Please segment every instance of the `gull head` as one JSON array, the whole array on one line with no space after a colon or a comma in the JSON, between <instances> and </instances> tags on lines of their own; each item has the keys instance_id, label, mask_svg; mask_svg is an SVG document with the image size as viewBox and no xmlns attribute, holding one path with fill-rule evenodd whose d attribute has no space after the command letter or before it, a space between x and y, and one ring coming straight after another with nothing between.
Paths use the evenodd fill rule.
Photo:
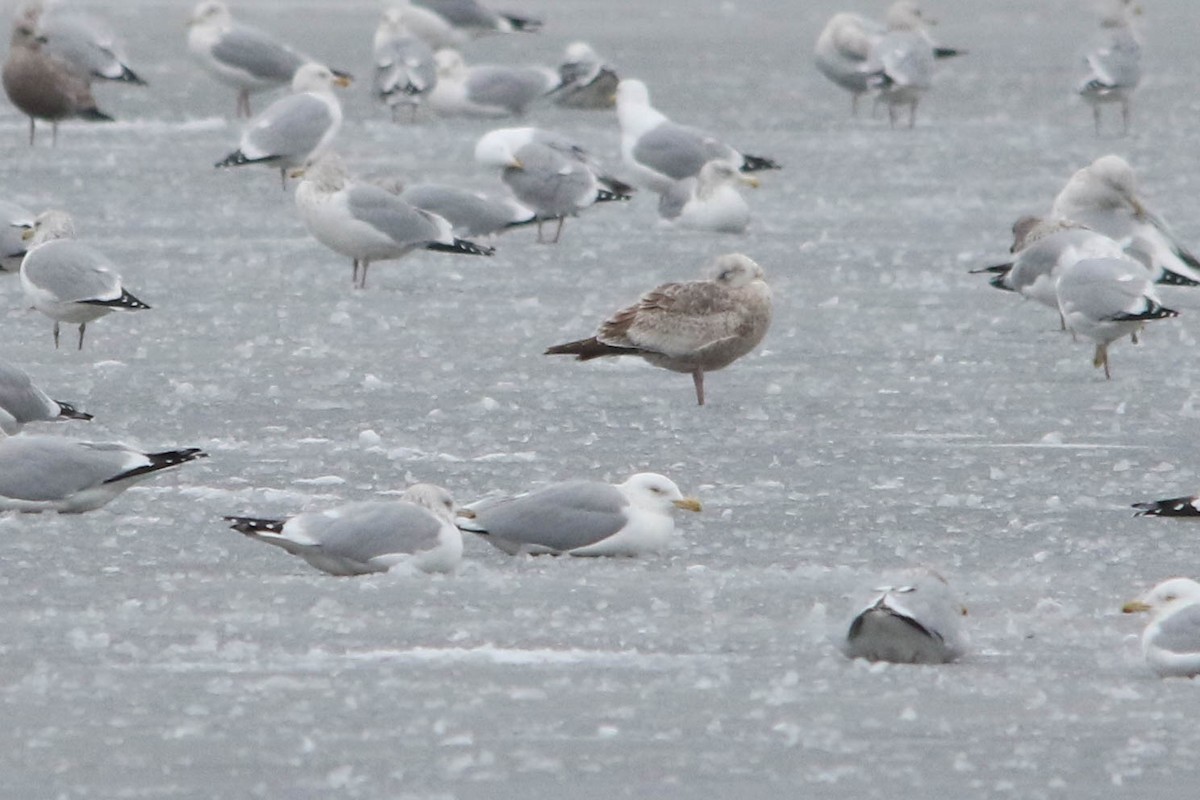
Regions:
<instances>
[{"instance_id":1,"label":"gull head","mask_svg":"<svg viewBox=\"0 0 1200 800\"><path fill-rule=\"evenodd\" d=\"M462 56L458 51L451 48L444 48L437 51L434 55L434 60L439 78L455 78L464 75L467 71L467 66Z\"/></svg>"},{"instance_id":2,"label":"gull head","mask_svg":"<svg viewBox=\"0 0 1200 800\"><path fill-rule=\"evenodd\" d=\"M51 209L43 212L35 218L33 226L22 234L22 238L31 241L31 247L52 240L75 238L75 230L72 217L65 211Z\"/></svg>"},{"instance_id":3,"label":"gull head","mask_svg":"<svg viewBox=\"0 0 1200 800\"><path fill-rule=\"evenodd\" d=\"M1172 612L1178 608L1200 602L1200 583L1188 578L1172 578L1159 583L1141 597L1125 604L1122 608L1123 613L1135 613L1152 612L1156 618Z\"/></svg>"},{"instance_id":4,"label":"gull head","mask_svg":"<svg viewBox=\"0 0 1200 800\"><path fill-rule=\"evenodd\" d=\"M329 68L321 64L309 63L303 65L297 69L293 77L291 87L294 93L308 92L331 93L335 86L349 86L347 77L336 74Z\"/></svg>"},{"instance_id":5,"label":"gull head","mask_svg":"<svg viewBox=\"0 0 1200 800\"><path fill-rule=\"evenodd\" d=\"M224 27L232 24L232 15L225 3L220 0L205 0L195 6L188 22L188 26L201 25L210 25Z\"/></svg>"},{"instance_id":6,"label":"gull head","mask_svg":"<svg viewBox=\"0 0 1200 800\"><path fill-rule=\"evenodd\" d=\"M523 169L523 165L515 152L519 147L516 142L525 129L496 129L485 134L476 144L474 155L476 161L486 166L505 168Z\"/></svg>"},{"instance_id":7,"label":"gull head","mask_svg":"<svg viewBox=\"0 0 1200 800\"><path fill-rule=\"evenodd\" d=\"M713 277L714 282L730 288L738 288L743 287L757 280L762 281L766 277L761 266L747 256L739 253L719 255L711 262L709 270Z\"/></svg>"},{"instance_id":8,"label":"gull head","mask_svg":"<svg viewBox=\"0 0 1200 800\"><path fill-rule=\"evenodd\" d=\"M340 156L333 152L327 152L314 162L303 169L293 173L292 177L302 177L304 182L322 192L330 193L342 190L348 182L349 174L344 162Z\"/></svg>"},{"instance_id":9,"label":"gull head","mask_svg":"<svg viewBox=\"0 0 1200 800\"><path fill-rule=\"evenodd\" d=\"M899 0L890 6L885 16L885 21L889 30L898 31L919 31L929 25L936 25L938 21L924 16L919 5L912 0Z\"/></svg>"},{"instance_id":10,"label":"gull head","mask_svg":"<svg viewBox=\"0 0 1200 800\"><path fill-rule=\"evenodd\" d=\"M695 512L701 511L702 507L700 501L694 498L685 498L675 483L665 476L655 473L636 473L617 487L626 497L632 505L645 509L669 512L676 507Z\"/></svg>"},{"instance_id":11,"label":"gull head","mask_svg":"<svg viewBox=\"0 0 1200 800\"><path fill-rule=\"evenodd\" d=\"M1140 217L1145 211L1137 197L1135 176L1133 168L1126 160L1114 153L1098 158L1086 169L1086 173L1092 177L1099 190L1116 194L1120 201L1131 206Z\"/></svg>"},{"instance_id":12,"label":"gull head","mask_svg":"<svg viewBox=\"0 0 1200 800\"><path fill-rule=\"evenodd\" d=\"M450 493L445 489L437 485L422 483L411 485L401 496L401 500L425 508L446 521L453 522L459 512L459 508Z\"/></svg>"},{"instance_id":13,"label":"gull head","mask_svg":"<svg viewBox=\"0 0 1200 800\"><path fill-rule=\"evenodd\" d=\"M565 49L563 59L564 64L587 66L592 66L598 64L600 60L599 56L590 45L582 41L577 41L569 44Z\"/></svg>"},{"instance_id":14,"label":"gull head","mask_svg":"<svg viewBox=\"0 0 1200 800\"><path fill-rule=\"evenodd\" d=\"M648 89L644 82L634 79L626 79L619 82L616 91L616 101L619 107L650 106L650 101Z\"/></svg>"}]
</instances>

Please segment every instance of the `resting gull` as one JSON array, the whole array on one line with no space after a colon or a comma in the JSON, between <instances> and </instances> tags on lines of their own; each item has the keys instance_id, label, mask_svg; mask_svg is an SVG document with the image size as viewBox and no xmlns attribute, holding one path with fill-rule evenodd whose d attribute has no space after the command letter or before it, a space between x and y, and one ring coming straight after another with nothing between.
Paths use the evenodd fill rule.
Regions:
<instances>
[{"instance_id":1,"label":"resting gull","mask_svg":"<svg viewBox=\"0 0 1200 800\"><path fill-rule=\"evenodd\" d=\"M741 153L702 130L674 123L651 105L647 87L641 80L621 80L617 88L617 112L621 130L621 152L626 165L635 174L637 182L658 193L668 192L673 182L697 175L705 163L715 159L723 159L732 162L744 173L781 167L770 159Z\"/></svg>"},{"instance_id":2,"label":"resting gull","mask_svg":"<svg viewBox=\"0 0 1200 800\"><path fill-rule=\"evenodd\" d=\"M460 53L451 49L441 49L435 55L437 70L437 83L427 97L428 108L443 116L461 116L490 118L510 116L523 116L537 100L553 90L558 84L557 76L550 70L540 67L521 67L497 65L467 65Z\"/></svg>"},{"instance_id":3,"label":"resting gull","mask_svg":"<svg viewBox=\"0 0 1200 800\"><path fill-rule=\"evenodd\" d=\"M36 215L27 209L7 200L0 200L0 274L9 273L15 274L19 270L20 264L29 247L25 232L32 229Z\"/></svg>"},{"instance_id":4,"label":"resting gull","mask_svg":"<svg viewBox=\"0 0 1200 800\"><path fill-rule=\"evenodd\" d=\"M460 564L463 548L462 534L455 525L456 505L450 494L443 488L429 484L414 484L395 501L372 501L352 503L322 511L308 512L286 519L268 519L228 516L224 519L234 523L231 527L253 539L276 546L303 559L316 569L337 576L348 576L385 572L401 565L423 572L453 572Z\"/></svg>"},{"instance_id":5,"label":"resting gull","mask_svg":"<svg viewBox=\"0 0 1200 800\"><path fill-rule=\"evenodd\" d=\"M684 497L675 483L664 476L653 473L638 473L618 485L581 480L558 483L530 493L509 498L481 501L468 507L475 517L459 520L459 527L482 536L485 540L509 554L567 554L575 556L634 556L661 550L670 542L675 526L672 511L677 508L698 512L702 509L698 500Z\"/></svg>"},{"instance_id":6,"label":"resting gull","mask_svg":"<svg viewBox=\"0 0 1200 800\"><path fill-rule=\"evenodd\" d=\"M537 32L542 25L541 20L495 11L474 0L392 0L390 5L401 13L406 25L433 48L459 47L478 37L491 34L515 32Z\"/></svg>"},{"instance_id":7,"label":"resting gull","mask_svg":"<svg viewBox=\"0 0 1200 800\"><path fill-rule=\"evenodd\" d=\"M365 288L369 265L375 261L397 259L416 249L423 249L469 255L492 255L494 249L455 237L450 223L441 217L415 207L379 186L352 181L341 158L330 152L306 170L295 194L297 210L311 234L329 248L352 259L354 284L359 288Z\"/></svg>"},{"instance_id":8,"label":"resting gull","mask_svg":"<svg viewBox=\"0 0 1200 800\"><path fill-rule=\"evenodd\" d=\"M71 217L63 211L49 210L38 216L32 229L25 234L31 236L31 247L20 268L20 279L26 301L34 308L54 320L53 335L55 347L59 347L60 321L79 325L78 349L82 350L86 324L115 310L143 310L151 308L125 290L112 262L100 252L89 246L74 240L75 231Z\"/></svg>"},{"instance_id":9,"label":"resting gull","mask_svg":"<svg viewBox=\"0 0 1200 800\"><path fill-rule=\"evenodd\" d=\"M20 432L24 425L31 422L65 420L92 420L92 415L77 410L73 405L53 399L34 383L26 372L12 364L0 360L0 434L12 435Z\"/></svg>"},{"instance_id":10,"label":"resting gull","mask_svg":"<svg viewBox=\"0 0 1200 800\"><path fill-rule=\"evenodd\" d=\"M297 70L292 86L294 93L276 101L251 121L241 138L239 148L214 166L219 168L257 164L273 166L280 170L281 181L285 189L288 170L305 166L320 156L331 144L341 127L343 116L340 104L334 93L334 86L348 86L348 80L338 76L322 65L306 64Z\"/></svg>"},{"instance_id":11,"label":"resting gull","mask_svg":"<svg viewBox=\"0 0 1200 800\"><path fill-rule=\"evenodd\" d=\"M1139 599L1126 603L1121 610L1125 613L1151 612L1152 617L1142 636L1143 653L1148 664L1160 677L1194 677L1200 674L1200 584L1188 578L1172 578L1159 583Z\"/></svg>"},{"instance_id":12,"label":"resting gull","mask_svg":"<svg viewBox=\"0 0 1200 800\"><path fill-rule=\"evenodd\" d=\"M23 434L0 439L0 511L79 513L96 509L108 503L131 486L161 471L204 457L205 453L195 448L148 453L118 443L93 443L52 436Z\"/></svg>"},{"instance_id":13,"label":"resting gull","mask_svg":"<svg viewBox=\"0 0 1200 800\"><path fill-rule=\"evenodd\" d=\"M658 213L662 219L676 227L726 233L743 233L750 221L750 207L737 189L738 184L758 188L759 182L755 176L741 173L732 162L721 160L707 162L696 177L677 181L670 190L659 196Z\"/></svg>"},{"instance_id":14,"label":"resting gull","mask_svg":"<svg viewBox=\"0 0 1200 800\"><path fill-rule=\"evenodd\" d=\"M1141 13L1141 8L1130 0L1113 0L1101 20L1101 37L1085 57L1089 71L1078 87L1079 94L1092 107L1095 131L1098 136L1101 131L1101 104L1116 103L1120 105L1123 125L1122 132L1128 133L1130 118L1130 100L1141 79L1141 45L1133 26L1133 17Z\"/></svg>"},{"instance_id":15,"label":"resting gull","mask_svg":"<svg viewBox=\"0 0 1200 800\"><path fill-rule=\"evenodd\" d=\"M594 337L548 348L544 353L574 355L581 361L608 356L637 355L655 366L692 375L698 404L704 405L704 373L720 369L752 351L763 339L771 321L771 293L760 266L742 253L717 256L710 266L713 279L661 285L647 293L635 304L617 312L604 322Z\"/></svg>"},{"instance_id":16,"label":"resting gull","mask_svg":"<svg viewBox=\"0 0 1200 800\"><path fill-rule=\"evenodd\" d=\"M408 105L411 119L415 119L418 107L426 95L433 90L438 80L436 63L432 49L422 40L414 35L405 27L401 11L393 8L385 11L374 36L373 47L375 73L373 86L376 99L391 109L394 121L399 107Z\"/></svg>"},{"instance_id":17,"label":"resting gull","mask_svg":"<svg viewBox=\"0 0 1200 800\"><path fill-rule=\"evenodd\" d=\"M585 42L577 41L568 45L559 68L559 86L551 93L554 103L564 108L596 110L613 108L616 101L615 93L620 79L613 68L605 64L592 47Z\"/></svg>"},{"instance_id":18,"label":"resting gull","mask_svg":"<svg viewBox=\"0 0 1200 800\"><path fill-rule=\"evenodd\" d=\"M878 596L856 614L850 624L842 646L846 656L876 661L917 664L934 664L951 662L962 656L967 643L961 629L961 619L967 613L942 576L933 571L923 570L904 576L903 583L877 588Z\"/></svg>"}]
</instances>

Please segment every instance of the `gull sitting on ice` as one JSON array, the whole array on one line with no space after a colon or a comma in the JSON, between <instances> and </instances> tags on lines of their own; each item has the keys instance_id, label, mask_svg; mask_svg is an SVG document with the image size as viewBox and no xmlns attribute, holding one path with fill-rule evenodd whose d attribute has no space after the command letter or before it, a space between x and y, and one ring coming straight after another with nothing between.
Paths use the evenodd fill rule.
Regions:
<instances>
[{"instance_id":1,"label":"gull sitting on ice","mask_svg":"<svg viewBox=\"0 0 1200 800\"><path fill-rule=\"evenodd\" d=\"M551 93L554 103L564 108L596 110L612 108L615 103L615 92L620 80L614 69L606 65L592 47L585 42L577 41L568 45L559 68L560 85Z\"/></svg>"},{"instance_id":2,"label":"gull sitting on ice","mask_svg":"<svg viewBox=\"0 0 1200 800\"><path fill-rule=\"evenodd\" d=\"M1122 132L1128 134L1131 97L1141 80L1141 45L1133 25L1133 17L1141 13L1141 8L1131 0L1111 0L1110 6L1101 18L1101 37L1084 58L1090 71L1078 87L1078 93L1092 107L1095 131L1098 136L1101 131L1101 105L1115 103L1120 105L1123 125Z\"/></svg>"},{"instance_id":3,"label":"gull sitting on ice","mask_svg":"<svg viewBox=\"0 0 1200 800\"><path fill-rule=\"evenodd\" d=\"M620 310L603 322L596 336L547 348L545 353L574 355L581 361L614 356L638 356L655 366L692 375L698 405L704 405L704 373L723 368L753 350L763 339L770 324L772 311L771 294L761 267L743 254L729 254L716 257L709 268L713 277L707 280L663 284L645 294L636 304Z\"/></svg>"},{"instance_id":4,"label":"gull sitting on ice","mask_svg":"<svg viewBox=\"0 0 1200 800\"><path fill-rule=\"evenodd\" d=\"M375 71L373 88L377 100L391 109L394 121L397 107L408 106L411 113L410 119L415 119L417 109L423 99L436 85L438 79L436 63L432 49L405 27L400 9L391 8L384 11L383 17L374 35L373 46Z\"/></svg>"},{"instance_id":5,"label":"gull sitting on ice","mask_svg":"<svg viewBox=\"0 0 1200 800\"><path fill-rule=\"evenodd\" d=\"M31 248L23 260L20 270L20 279L26 301L34 308L54 320L53 335L55 347L59 346L61 321L79 325L78 349L82 350L86 324L116 310L143 310L151 308L125 290L112 262L98 250L74 240L75 231L71 217L63 211L48 210L37 217L33 228L26 233L31 239Z\"/></svg>"},{"instance_id":6,"label":"gull sitting on ice","mask_svg":"<svg viewBox=\"0 0 1200 800\"><path fill-rule=\"evenodd\" d=\"M437 67L437 83L427 97L428 108L443 116L461 116L487 118L525 115L537 100L545 96L558 85L558 79L553 71L540 67L516 67L501 65L467 65L457 50L443 49L434 54Z\"/></svg>"},{"instance_id":7,"label":"gull sitting on ice","mask_svg":"<svg viewBox=\"0 0 1200 800\"><path fill-rule=\"evenodd\" d=\"M1172 578L1158 584L1139 599L1126 603L1121 610L1125 613L1151 612L1152 616L1142 635L1143 653L1149 666L1161 677L1194 677L1200 674L1200 584L1188 578Z\"/></svg>"},{"instance_id":8,"label":"gull sitting on ice","mask_svg":"<svg viewBox=\"0 0 1200 800\"><path fill-rule=\"evenodd\" d=\"M967 611L956 598L945 580L935 572L926 570L907 576L903 584L878 588L879 595L854 616L842 645L846 656L876 661L918 664L937 664L955 661L965 652L966 641L961 629L961 620Z\"/></svg>"},{"instance_id":9,"label":"gull sitting on ice","mask_svg":"<svg viewBox=\"0 0 1200 800\"><path fill-rule=\"evenodd\" d=\"M303 559L316 569L337 576L349 576L386 572L401 565L426 573L453 572L460 564L463 548L462 534L455 525L457 506L446 489L429 484L414 484L395 501L372 501L352 503L321 511L303 513L293 517L269 519L232 516L223 518L233 523L232 528L255 540L276 546Z\"/></svg>"},{"instance_id":10,"label":"gull sitting on ice","mask_svg":"<svg viewBox=\"0 0 1200 800\"><path fill-rule=\"evenodd\" d=\"M0 199L0 274L14 274L19 271L20 265L30 246L24 232L32 229L36 215L27 209L12 202Z\"/></svg>"},{"instance_id":11,"label":"gull sitting on ice","mask_svg":"<svg viewBox=\"0 0 1200 800\"><path fill-rule=\"evenodd\" d=\"M20 432L24 425L31 422L73 419L86 421L93 419L92 415L77 410L73 405L52 399L46 392L32 382L28 374L15 365L0 360L0 434L12 435Z\"/></svg>"},{"instance_id":12,"label":"gull sitting on ice","mask_svg":"<svg viewBox=\"0 0 1200 800\"><path fill-rule=\"evenodd\" d=\"M659 196L658 212L661 219L675 227L726 233L743 233L750 221L750 207L737 189L738 184L757 188L760 184L755 176L741 173L732 162L721 160L707 162L697 176L678 181L666 192Z\"/></svg>"},{"instance_id":13,"label":"gull sitting on ice","mask_svg":"<svg viewBox=\"0 0 1200 800\"><path fill-rule=\"evenodd\" d=\"M336 154L328 153L303 172L303 179L297 187L295 196L297 209L309 232L325 246L352 259L354 284L358 288L365 288L369 266L372 262L399 258L416 249L422 249L468 255L493 255L494 249L454 237L452 225L443 218L413 206L383 188L351 180L344 164Z\"/></svg>"},{"instance_id":14,"label":"gull sitting on ice","mask_svg":"<svg viewBox=\"0 0 1200 800\"><path fill-rule=\"evenodd\" d=\"M663 549L670 541L676 527L672 513L676 508L697 512L702 509L699 500L684 497L675 483L664 476L653 473L638 473L618 485L582 480L563 482L515 497L480 501L467 507L474 517L458 521L460 529L478 534L494 546L510 554L634 557Z\"/></svg>"}]
</instances>

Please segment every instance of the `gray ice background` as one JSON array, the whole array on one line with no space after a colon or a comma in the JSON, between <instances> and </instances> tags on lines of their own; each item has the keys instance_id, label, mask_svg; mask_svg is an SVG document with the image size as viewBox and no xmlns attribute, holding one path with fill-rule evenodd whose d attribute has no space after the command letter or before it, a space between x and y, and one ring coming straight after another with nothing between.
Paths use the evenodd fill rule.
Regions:
<instances>
[{"instance_id":1,"label":"gray ice background","mask_svg":"<svg viewBox=\"0 0 1200 800\"><path fill-rule=\"evenodd\" d=\"M1193 527L1130 517L1128 503L1197 489L1200 292L1167 295L1185 316L1150 326L1141 345L1115 344L1109 383L1044 308L995 291L967 270L1005 257L1010 223L1021 213L1044 211L1072 171L1111 151L1132 161L1150 203L1197 247L1198 8L1192 0L1146 0L1146 72L1129 137L1093 137L1089 110L1072 95L1096 20L1083 0L930 2L940 41L972 52L942 65L915 130L890 131L884 118L848 118L849 100L811 66L811 47L827 17L846 6L879 15L883 1L514 0L504 6L547 18L542 35L487 39L467 49L470 60L555 63L566 42L583 37L627 75L646 79L661 110L786 165L750 197L756 219L744 238L659 231L651 196L569 221L561 246L536 246L531 230L503 236L493 259L424 254L373 267L368 290L351 290L349 264L308 237L271 170L212 170L237 142L233 92L199 72L182 44L189 0L125 0L106 9L150 89L97 87L114 125L63 124L57 149L25 147L25 121L0 102L5 192L32 208L63 207L75 215L80 235L112 256L151 312L111 315L89 327L86 351L52 350L49 319L23 308L16 279L0 282L2 355L97 418L51 431L155 447L203 446L213 457L142 486L88 516L0 516L0 796L7 798L995 798L1195 798L1200 751L1200 686L1154 678L1140 660L1141 620L1121 617L1120 604L1166 576L1200 573ZM678 547L647 560L512 559L473 539L457 577L334 579L222 527L221 514L284 514L398 491L413 480L443 484L464 501L569 477L619 480L643 468L664 472L707 504L703 514L681 516ZM696 408L688 378L632 362L580 364L539 355L544 346L588 334L602 317L661 281L691 279L709 256L738 249L762 263L776 292L776 321L760 351L708 379L709 406ZM357 171L498 188L495 176L470 162L474 140L494 123L432 119L396 126L366 96L377 2L242 0L236 11L361 78L348 95L339 148ZM970 656L946 668L873 667L841 658L832 638L886 570L919 563L941 569L969 607ZM617 163L616 116L549 109L529 121L575 135Z\"/></svg>"}]
</instances>

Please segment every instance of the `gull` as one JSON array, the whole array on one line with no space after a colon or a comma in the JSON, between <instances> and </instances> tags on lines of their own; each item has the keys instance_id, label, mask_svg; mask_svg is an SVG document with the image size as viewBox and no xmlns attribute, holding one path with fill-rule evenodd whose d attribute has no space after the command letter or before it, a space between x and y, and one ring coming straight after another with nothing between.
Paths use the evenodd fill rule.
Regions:
<instances>
[{"instance_id":1,"label":"gull","mask_svg":"<svg viewBox=\"0 0 1200 800\"><path fill-rule=\"evenodd\" d=\"M86 421L93 419L92 415L77 410L73 405L53 399L34 383L26 372L12 364L0 360L0 434L12 435L20 432L24 425L31 422L64 420L69 419Z\"/></svg>"},{"instance_id":2,"label":"gull","mask_svg":"<svg viewBox=\"0 0 1200 800\"><path fill-rule=\"evenodd\" d=\"M251 117L250 94L268 89L290 85L299 69L304 65L314 63L312 59L255 27L235 21L226 4L220 0L203 0L194 9L188 23L188 47L201 66L217 80L238 89L236 116ZM334 74L348 81L349 74L333 69Z\"/></svg>"},{"instance_id":3,"label":"gull","mask_svg":"<svg viewBox=\"0 0 1200 800\"><path fill-rule=\"evenodd\" d=\"M565 108L594 110L612 108L615 104L615 92L620 80L614 69L604 63L592 47L585 42L577 41L566 46L562 62L559 67L559 86L551 92L554 103Z\"/></svg>"},{"instance_id":4,"label":"gull","mask_svg":"<svg viewBox=\"0 0 1200 800\"><path fill-rule=\"evenodd\" d=\"M1133 335L1148 321L1179 316L1178 312L1162 306L1144 267L1129 258L1085 258L1063 268L1056 286L1060 312L1068 330L1093 340L1096 345L1092 366L1103 367L1106 379L1111 379L1108 355L1108 345L1125 335Z\"/></svg>"},{"instance_id":5,"label":"gull","mask_svg":"<svg viewBox=\"0 0 1200 800\"><path fill-rule=\"evenodd\" d=\"M771 159L740 153L703 130L674 123L651 105L647 86L640 80L626 79L619 83L617 89L617 112L621 130L621 151L625 164L634 174L638 183L660 194L669 191L673 182L697 175L705 163L715 159L723 159L732 162L744 173L781 167Z\"/></svg>"},{"instance_id":6,"label":"gull","mask_svg":"<svg viewBox=\"0 0 1200 800\"><path fill-rule=\"evenodd\" d=\"M763 340L771 320L771 293L760 266L742 253L717 256L709 267L713 279L661 285L642 296L637 303L618 311L602 323L596 336L551 347L544 354L574 354L580 362L601 357L629 355L641 357L654 366L691 374L698 404L704 405L704 373L720 369L752 351Z\"/></svg>"},{"instance_id":7,"label":"gull","mask_svg":"<svg viewBox=\"0 0 1200 800\"><path fill-rule=\"evenodd\" d=\"M405 27L401 10L394 8L386 9L374 36L373 45L375 71L374 90L376 98L391 109L394 121L398 106L407 105L413 119L422 100L436 85L438 78L434 53L424 41L414 35Z\"/></svg>"},{"instance_id":8,"label":"gull","mask_svg":"<svg viewBox=\"0 0 1200 800\"><path fill-rule=\"evenodd\" d=\"M128 83L145 87L146 82L129 67L121 41L107 21L93 14L55 4L43 10L38 26L39 33L46 38L46 50L68 61L92 79Z\"/></svg>"},{"instance_id":9,"label":"gull","mask_svg":"<svg viewBox=\"0 0 1200 800\"><path fill-rule=\"evenodd\" d=\"M1200 517L1200 496L1192 495L1165 499L1134 504L1133 507L1139 509L1137 516L1179 517L1181 518Z\"/></svg>"},{"instance_id":10,"label":"gull","mask_svg":"<svg viewBox=\"0 0 1200 800\"><path fill-rule=\"evenodd\" d=\"M386 572L401 564L424 573L453 572L460 564L463 548L462 534L455 525L456 505L450 494L443 488L429 484L414 484L395 501L372 501L352 503L321 511L307 512L290 518L268 519L228 516L223 519L234 523L231 527L253 539L279 547L291 554L302 558L316 569L339 577Z\"/></svg>"},{"instance_id":11,"label":"gull","mask_svg":"<svg viewBox=\"0 0 1200 800\"><path fill-rule=\"evenodd\" d=\"M74 240L75 231L71 217L63 211L49 210L39 215L30 231L31 247L20 267L20 279L26 301L34 308L54 320L53 334L55 347L59 347L60 321L79 325L78 349L82 350L86 324L115 310L143 310L151 308L125 290L112 262L98 250Z\"/></svg>"},{"instance_id":12,"label":"gull","mask_svg":"<svg viewBox=\"0 0 1200 800\"><path fill-rule=\"evenodd\" d=\"M543 24L537 19L497 12L474 0L396 0L391 5L401 13L406 25L433 48L459 47L481 36L498 33L521 32L537 32Z\"/></svg>"},{"instance_id":13,"label":"gull","mask_svg":"<svg viewBox=\"0 0 1200 800\"><path fill-rule=\"evenodd\" d=\"M56 145L58 122L75 117L91 121L112 121L112 117L100 111L90 90L88 76L67 60L50 52L37 30L38 11L34 7L14 18L9 54L0 73L0 80L10 101L29 118L29 145L35 142L35 120L40 119L51 122L52 145Z\"/></svg>"},{"instance_id":14,"label":"gull","mask_svg":"<svg viewBox=\"0 0 1200 800\"><path fill-rule=\"evenodd\" d=\"M837 85L850 92L852 101L852 114L857 115L859 98L870 89L868 73L864 70L871 48L885 34L885 27L856 13L838 13L831 18L819 36L814 51L815 63L820 72Z\"/></svg>"},{"instance_id":15,"label":"gull","mask_svg":"<svg viewBox=\"0 0 1200 800\"><path fill-rule=\"evenodd\" d=\"M406 188L398 193L400 199L418 208L444 218L451 223L455 236L472 237L493 235L514 228L537 223L537 213L510 197L494 198L467 190L439 184L418 184Z\"/></svg>"},{"instance_id":16,"label":"gull","mask_svg":"<svg viewBox=\"0 0 1200 800\"><path fill-rule=\"evenodd\" d=\"M717 159L706 163L696 177L677 181L669 191L659 196L658 213L663 220L677 227L727 233L743 233L751 219L749 206L736 187L740 184L756 188L760 185L757 177L741 173L732 162Z\"/></svg>"},{"instance_id":17,"label":"gull","mask_svg":"<svg viewBox=\"0 0 1200 800\"><path fill-rule=\"evenodd\" d=\"M551 218L559 221L552 243L558 243L566 217L574 215L598 202L629 200L631 187L604 173L586 151L559 135L533 128L505 128L491 131L480 138L475 147L475 160L484 165L500 168L502 180L520 203L534 211L538 222L538 241L542 243L542 222Z\"/></svg>"},{"instance_id":18,"label":"gull","mask_svg":"<svg viewBox=\"0 0 1200 800\"><path fill-rule=\"evenodd\" d=\"M927 570L911 575L904 584L877 588L879 595L856 614L849 626L842 648L848 657L899 663L924 664L946 663L959 659L967 646L959 624L967 611L958 601L942 576Z\"/></svg>"},{"instance_id":19,"label":"gull","mask_svg":"<svg viewBox=\"0 0 1200 800\"><path fill-rule=\"evenodd\" d=\"M1160 677L1192 677L1200 675L1200 584L1191 579L1178 577L1160 582L1139 599L1127 603L1121 608L1124 613L1151 613L1151 620L1142 634L1143 653L1148 664Z\"/></svg>"},{"instance_id":20,"label":"gull","mask_svg":"<svg viewBox=\"0 0 1200 800\"><path fill-rule=\"evenodd\" d=\"M507 498L480 501L468 507L474 518L458 520L460 529L477 534L496 547L509 554L634 557L663 549L671 540L675 527L672 511L677 508L697 512L701 511L701 503L693 498L685 498L673 481L657 473L636 473L619 485L582 480L559 483L525 494Z\"/></svg>"},{"instance_id":21,"label":"gull","mask_svg":"<svg viewBox=\"0 0 1200 800\"><path fill-rule=\"evenodd\" d=\"M422 249L468 255L493 255L494 249L454 237L451 224L443 218L415 207L379 186L352 181L340 157L331 152L305 170L295 195L296 205L304 224L315 238L329 248L352 259L354 284L358 288L365 288L369 266L374 261L397 259L416 249Z\"/></svg>"},{"instance_id":22,"label":"gull","mask_svg":"<svg viewBox=\"0 0 1200 800\"><path fill-rule=\"evenodd\" d=\"M1121 242L1140 239L1149 253L1156 280L1166 283L1191 285L1200 279L1200 261L1175 236L1165 221L1148 208L1139 196L1134 172L1130 164L1118 155L1110 154L1098 158L1089 165L1075 172L1054 200L1050 213L1052 217L1071 219Z\"/></svg>"},{"instance_id":23,"label":"gull","mask_svg":"<svg viewBox=\"0 0 1200 800\"><path fill-rule=\"evenodd\" d=\"M1141 79L1141 46L1133 26L1132 17L1141 13L1141 9L1130 0L1114 0L1101 19L1101 37L1084 58L1089 71L1076 90L1092 108L1095 132L1098 136L1101 131L1101 108L1103 104L1118 103L1121 109L1123 134L1127 134L1130 120L1130 100Z\"/></svg>"},{"instance_id":24,"label":"gull","mask_svg":"<svg viewBox=\"0 0 1200 800\"><path fill-rule=\"evenodd\" d=\"M251 121L241 138L239 148L216 164L216 168L261 164L277 167L280 171L282 184L285 190L288 170L302 167L316 159L328 148L341 128L343 116L340 104L334 93L334 86L348 86L348 80L335 74L326 67L316 64L306 64L298 69L292 82L293 94L277 100Z\"/></svg>"},{"instance_id":25,"label":"gull","mask_svg":"<svg viewBox=\"0 0 1200 800\"><path fill-rule=\"evenodd\" d=\"M867 77L868 86L878 90L880 99L887 104L890 124L895 127L901 105L909 107L909 128L914 127L917 107L921 97L931 86L935 59L933 44L926 30L929 21L924 18L918 5L910 0L901 0L889 8L885 18L888 32L871 45L867 61L860 68Z\"/></svg>"},{"instance_id":26,"label":"gull","mask_svg":"<svg viewBox=\"0 0 1200 800\"><path fill-rule=\"evenodd\" d=\"M0 439L0 511L79 513L94 510L108 503L131 486L167 469L204 457L205 453L196 448L176 449L159 452L146 452L116 443L95 443L51 436L23 434Z\"/></svg>"},{"instance_id":27,"label":"gull","mask_svg":"<svg viewBox=\"0 0 1200 800\"><path fill-rule=\"evenodd\" d=\"M0 199L0 274L11 273L15 274L19 269L21 261L28 250L28 241L24 235L26 231L32 229L36 214L10 201Z\"/></svg>"},{"instance_id":28,"label":"gull","mask_svg":"<svg viewBox=\"0 0 1200 800\"><path fill-rule=\"evenodd\" d=\"M552 71L539 67L514 67L498 65L467 65L460 53L451 49L443 49L434 54L437 67L437 82L427 97L429 108L443 116L496 117L523 116L537 100L553 90L558 84L558 78Z\"/></svg>"}]
</instances>

